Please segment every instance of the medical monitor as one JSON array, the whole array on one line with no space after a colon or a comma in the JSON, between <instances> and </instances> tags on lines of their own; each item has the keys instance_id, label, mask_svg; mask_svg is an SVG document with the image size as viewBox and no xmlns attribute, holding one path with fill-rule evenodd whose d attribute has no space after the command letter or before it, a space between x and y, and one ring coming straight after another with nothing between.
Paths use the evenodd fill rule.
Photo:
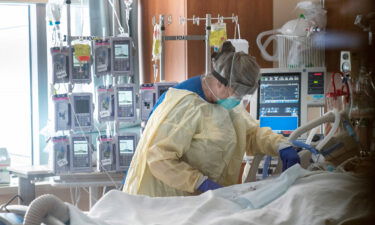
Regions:
<instances>
[{"instance_id":1,"label":"medical monitor","mask_svg":"<svg viewBox=\"0 0 375 225\"><path fill-rule=\"evenodd\" d=\"M257 119L259 119L260 127L270 127L275 132L287 136L300 125L301 105L301 73L295 72L277 72L273 73L263 73L261 76L258 92Z\"/></svg>"}]
</instances>

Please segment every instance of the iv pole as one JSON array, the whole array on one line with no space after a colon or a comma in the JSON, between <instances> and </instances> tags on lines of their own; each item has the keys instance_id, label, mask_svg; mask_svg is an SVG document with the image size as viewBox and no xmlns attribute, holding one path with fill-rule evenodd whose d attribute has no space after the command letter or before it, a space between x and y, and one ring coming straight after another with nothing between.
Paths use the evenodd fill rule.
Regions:
<instances>
[{"instance_id":1,"label":"iv pole","mask_svg":"<svg viewBox=\"0 0 375 225\"><path fill-rule=\"evenodd\" d=\"M219 15L215 18L211 18L211 14L206 14L206 18L201 18L193 16L192 18L186 18L180 17L180 24L184 24L188 21L192 21L194 24L199 25L200 21L205 21L205 27L206 35L193 35L171 36L165 36L165 16L160 14L159 18L159 22L161 27L161 50L159 76L160 74L160 80L163 81L165 80L165 41L180 40L205 40L205 72L206 74L210 73L211 69L211 48L209 42L210 37L212 20L224 21L225 20L232 20L233 24L238 22L238 16L234 16L232 13L232 17L223 17ZM168 24L171 24L171 19L172 18L168 17ZM155 17L153 17L153 23L155 26Z\"/></svg>"}]
</instances>

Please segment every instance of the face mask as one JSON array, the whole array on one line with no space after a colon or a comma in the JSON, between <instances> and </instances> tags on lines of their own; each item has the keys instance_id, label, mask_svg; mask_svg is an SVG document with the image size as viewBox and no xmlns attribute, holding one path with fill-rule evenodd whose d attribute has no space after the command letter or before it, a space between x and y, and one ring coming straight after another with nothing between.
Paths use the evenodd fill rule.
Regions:
<instances>
[{"instance_id":1,"label":"face mask","mask_svg":"<svg viewBox=\"0 0 375 225\"><path fill-rule=\"evenodd\" d=\"M218 104L225 108L225 109L230 110L234 108L238 105L239 105L241 101L235 98L231 97L223 99L219 99L217 102L217 104Z\"/></svg>"},{"instance_id":2,"label":"face mask","mask_svg":"<svg viewBox=\"0 0 375 225\"><path fill-rule=\"evenodd\" d=\"M205 78L204 81L206 85L210 91L214 96L217 100L216 103L228 110L230 110L237 106L239 103L240 105L241 100L237 99L238 98L231 97L223 99L219 99L214 93L209 86Z\"/></svg>"}]
</instances>

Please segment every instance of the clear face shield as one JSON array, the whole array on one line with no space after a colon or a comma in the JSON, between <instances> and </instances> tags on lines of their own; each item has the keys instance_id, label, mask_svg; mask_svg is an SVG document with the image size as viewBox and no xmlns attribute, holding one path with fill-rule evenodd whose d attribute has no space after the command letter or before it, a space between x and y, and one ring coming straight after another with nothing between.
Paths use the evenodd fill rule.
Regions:
<instances>
[{"instance_id":1,"label":"clear face shield","mask_svg":"<svg viewBox=\"0 0 375 225\"><path fill-rule=\"evenodd\" d=\"M255 95L247 94L249 95L245 95L242 99L242 103L246 109L250 104L250 103Z\"/></svg>"},{"instance_id":2,"label":"clear face shield","mask_svg":"<svg viewBox=\"0 0 375 225\"><path fill-rule=\"evenodd\" d=\"M212 74L217 80L228 88L228 97L224 99L221 99L217 97L208 85L207 86L211 92L216 98L217 100L217 104L219 104L225 108L227 109L231 109L235 107L241 103L241 101L245 103L244 105L246 106L248 105L251 98L251 94L254 92L257 87L257 85L253 87L249 87L248 85L243 84L238 81L234 81L233 76L234 78L234 63L236 56L237 53L234 53L232 60L231 66L230 77L229 81L215 70L212 70Z\"/></svg>"}]
</instances>

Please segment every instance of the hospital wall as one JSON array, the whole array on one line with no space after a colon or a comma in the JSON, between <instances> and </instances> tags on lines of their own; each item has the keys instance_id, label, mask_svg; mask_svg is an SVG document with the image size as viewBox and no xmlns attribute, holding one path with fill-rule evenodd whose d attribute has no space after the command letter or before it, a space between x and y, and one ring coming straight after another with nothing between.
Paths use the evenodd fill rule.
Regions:
<instances>
[{"instance_id":1,"label":"hospital wall","mask_svg":"<svg viewBox=\"0 0 375 225\"><path fill-rule=\"evenodd\" d=\"M179 25L179 16L191 18L193 15L203 17L208 13L214 16L220 15L225 16L238 15L241 28L241 37L249 41L251 54L255 55L262 67L270 67L272 64L263 60L255 43L256 36L262 31L272 29L272 19L273 15L272 10L272 0L236 0L235 4L230 0L222 0L218 1L210 0L155 0L151 1L145 0L141 0L141 14L142 20L141 24L143 42L144 78L144 82L154 82L151 58L152 40L152 17L160 14L171 15L173 20L172 24L166 26L166 35L205 35L205 26L203 21L199 26L193 25L191 21L186 25ZM166 81L181 81L196 75L203 74L205 70L205 50L203 41L168 41L166 44L166 63L165 67L166 75ZM231 21L227 21L228 37L233 39L234 31L234 26Z\"/></svg>"},{"instance_id":2,"label":"hospital wall","mask_svg":"<svg viewBox=\"0 0 375 225\"><path fill-rule=\"evenodd\" d=\"M241 26L241 37L249 41L250 47L250 53L256 57L262 68L273 67L272 63L263 60L255 43L255 40L258 34L263 31L281 27L284 23L297 17L300 12L294 8L300 0L237 0L235 4L229 0L214 1L210 0L203 1L199 0L155 0L153 1L141 0L142 28L143 41L144 79L145 82L154 82L151 58L152 38L152 17L160 14L171 15L173 20L172 24L166 26L166 35L204 34L204 22L198 26L194 25L190 22L186 25L179 25L179 16L190 17L194 16L204 17L207 12L214 16L218 15L229 16L233 13L239 16L239 22ZM339 56L341 50L349 50L353 52L354 68L358 68L360 57L360 52L367 48L366 43L367 34L353 24L357 14L366 14L374 9L375 0L324 0L327 11L327 33L334 38L344 38L347 36L355 38L348 45L340 46L327 45L326 56L326 64L329 71L335 71L339 69ZM166 81L181 81L204 72L204 45L203 41L168 41L166 44ZM233 37L233 24L227 21L228 35L229 39ZM353 73L357 74L356 69Z\"/></svg>"},{"instance_id":3,"label":"hospital wall","mask_svg":"<svg viewBox=\"0 0 375 225\"><path fill-rule=\"evenodd\" d=\"M258 34L263 31L272 29L272 20L273 16L272 9L272 1L268 0L238 0L233 3L235 1L226 0L216 1L210 0L206 1L196 0L189 0L189 4L187 4L187 16L195 15L201 17L203 17L209 13L216 17L219 14L223 16L230 16L233 14L238 15L240 27L241 38L246 39L249 43L249 50L250 54L256 57L259 64L263 67L270 67L272 63L263 60L261 56L255 41ZM187 73L188 77L204 73L205 65L205 61L204 57L205 53L204 42L197 42L191 41L187 43L188 67ZM191 23L187 23L187 30L188 34L197 35L203 33L203 26L197 26ZM227 35L230 39L234 38L234 24L229 20L226 21L227 27Z\"/></svg>"}]
</instances>

